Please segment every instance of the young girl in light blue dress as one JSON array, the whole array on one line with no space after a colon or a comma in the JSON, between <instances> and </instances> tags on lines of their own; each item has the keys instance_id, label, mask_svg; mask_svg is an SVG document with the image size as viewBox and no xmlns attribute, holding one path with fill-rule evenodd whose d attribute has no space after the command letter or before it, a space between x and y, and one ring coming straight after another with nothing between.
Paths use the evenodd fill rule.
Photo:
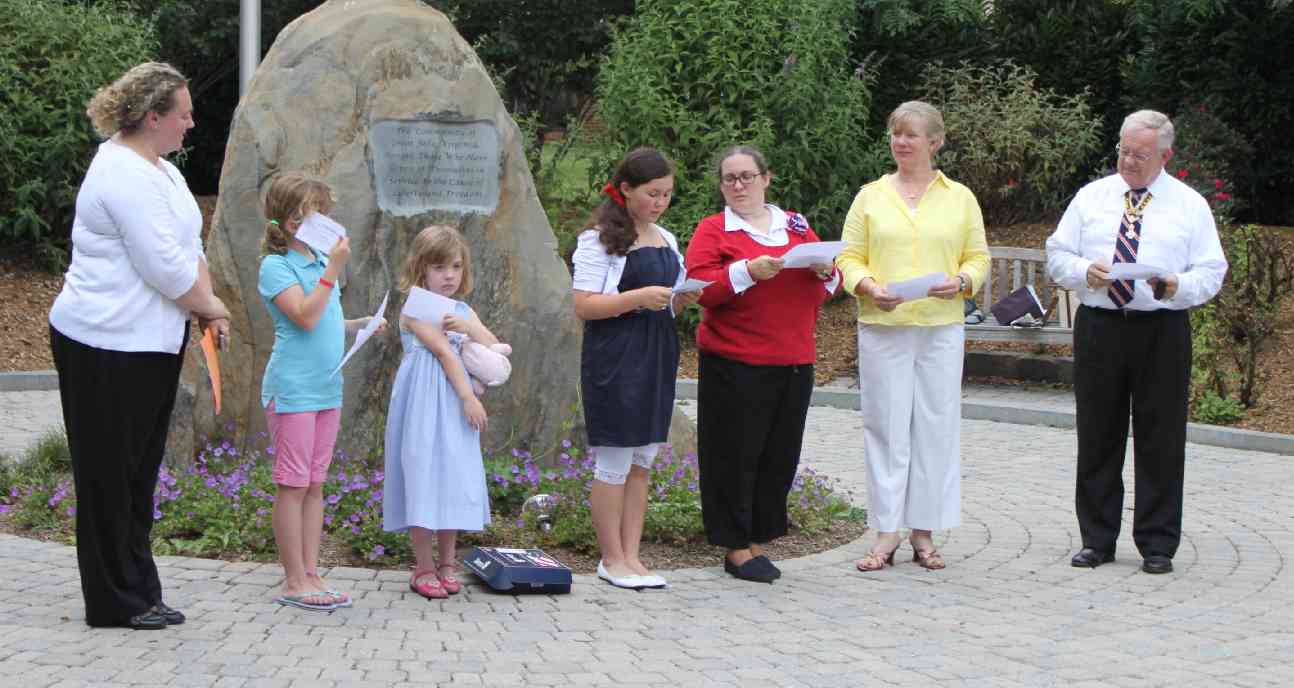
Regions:
<instances>
[{"instance_id":1,"label":"young girl in light blue dress","mask_svg":"<svg viewBox=\"0 0 1294 688\"><path fill-rule=\"evenodd\" d=\"M429 322L400 317L400 335L404 353L391 394L385 438L384 528L388 531L408 530L417 559L409 588L428 599L442 599L462 589L454 576L456 539L459 530L482 531L491 518L479 439L488 419L462 361L462 346L470 341L489 347L500 343L465 303L457 302L454 313L446 315L443 322ZM459 298L472 290L469 248L457 229L435 224L421 231L413 243L398 286L406 292L414 285L448 298Z\"/></svg>"}]
</instances>

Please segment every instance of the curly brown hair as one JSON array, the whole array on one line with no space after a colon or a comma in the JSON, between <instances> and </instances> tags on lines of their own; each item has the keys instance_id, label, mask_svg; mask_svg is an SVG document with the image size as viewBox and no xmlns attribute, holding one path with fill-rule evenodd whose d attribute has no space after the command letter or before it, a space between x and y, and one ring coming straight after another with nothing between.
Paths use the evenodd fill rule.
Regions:
<instances>
[{"instance_id":1,"label":"curly brown hair","mask_svg":"<svg viewBox=\"0 0 1294 688\"><path fill-rule=\"evenodd\" d=\"M625 208L608 198L597 207L588 222L589 226L598 231L600 240L610 255L626 256L637 237L637 233L632 219ZM629 152L618 166L610 181L614 188L619 189L622 182L626 183L631 189L660 178L673 175L675 171L674 163L653 147L640 147Z\"/></svg>"},{"instance_id":2,"label":"curly brown hair","mask_svg":"<svg viewBox=\"0 0 1294 688\"><path fill-rule=\"evenodd\" d=\"M398 286L401 292L406 292L415 286L421 287L427 268L434 265L447 263L460 256L464 265L460 286L454 296L463 296L469 294L473 287L470 248L461 233L453 227L446 225L431 225L420 231L411 244L409 254L401 271Z\"/></svg>"},{"instance_id":3,"label":"curly brown hair","mask_svg":"<svg viewBox=\"0 0 1294 688\"><path fill-rule=\"evenodd\" d=\"M129 133L136 130L150 111L163 115L169 113L175 104L175 92L188 87L187 79L174 67L167 63L147 62L134 66L111 84L101 87L91 99L86 111L96 132L105 140L120 131Z\"/></svg>"},{"instance_id":4,"label":"curly brown hair","mask_svg":"<svg viewBox=\"0 0 1294 688\"><path fill-rule=\"evenodd\" d=\"M262 255L285 255L295 234L288 227L289 223L298 224L312 212L327 213L333 208L333 197L331 189L325 182L298 172L288 172L277 176L271 184L264 201L264 209L266 220L265 233L261 246Z\"/></svg>"}]
</instances>

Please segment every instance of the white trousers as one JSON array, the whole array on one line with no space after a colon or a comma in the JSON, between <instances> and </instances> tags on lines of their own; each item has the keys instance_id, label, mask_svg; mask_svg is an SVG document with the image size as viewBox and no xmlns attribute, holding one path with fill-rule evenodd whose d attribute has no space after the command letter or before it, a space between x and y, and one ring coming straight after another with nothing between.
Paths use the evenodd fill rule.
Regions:
<instances>
[{"instance_id":1,"label":"white trousers","mask_svg":"<svg viewBox=\"0 0 1294 688\"><path fill-rule=\"evenodd\" d=\"M895 532L902 528L941 530L961 525L960 460L960 398L964 351L964 327L960 324L931 327L858 324L859 377L869 504L868 525L880 532Z\"/></svg>"}]
</instances>

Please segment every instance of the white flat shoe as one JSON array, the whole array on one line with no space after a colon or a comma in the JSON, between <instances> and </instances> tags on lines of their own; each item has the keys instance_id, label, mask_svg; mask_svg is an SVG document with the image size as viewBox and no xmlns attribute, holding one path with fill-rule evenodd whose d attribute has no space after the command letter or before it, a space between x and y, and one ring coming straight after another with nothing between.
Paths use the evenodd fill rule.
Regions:
<instances>
[{"instance_id":1,"label":"white flat shoe","mask_svg":"<svg viewBox=\"0 0 1294 688\"><path fill-rule=\"evenodd\" d=\"M602 561L600 561L597 568L597 573L598 577L619 588L630 589L636 590L647 586L644 582L642 577L637 575L623 576L618 577L611 574L605 567Z\"/></svg>"},{"instance_id":2,"label":"white flat shoe","mask_svg":"<svg viewBox=\"0 0 1294 688\"><path fill-rule=\"evenodd\" d=\"M655 574L650 574L646 575L640 575L639 577L642 587L649 588L667 588L668 586L666 579L659 575Z\"/></svg>"}]
</instances>

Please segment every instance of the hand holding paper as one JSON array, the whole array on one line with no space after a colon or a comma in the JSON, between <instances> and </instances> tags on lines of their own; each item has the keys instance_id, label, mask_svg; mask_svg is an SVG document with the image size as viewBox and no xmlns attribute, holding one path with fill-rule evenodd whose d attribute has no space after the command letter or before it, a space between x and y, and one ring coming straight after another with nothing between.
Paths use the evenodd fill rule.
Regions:
<instances>
[{"instance_id":1,"label":"hand holding paper","mask_svg":"<svg viewBox=\"0 0 1294 688\"><path fill-rule=\"evenodd\" d=\"M911 301L927 297L931 287L945 281L946 275L940 271L907 280L887 284L885 288L890 294L901 298L905 301Z\"/></svg>"},{"instance_id":2,"label":"hand holding paper","mask_svg":"<svg viewBox=\"0 0 1294 688\"><path fill-rule=\"evenodd\" d=\"M1156 266L1142 263L1116 263L1108 270L1111 280L1147 280L1151 278L1164 276L1168 271Z\"/></svg>"},{"instance_id":3,"label":"hand holding paper","mask_svg":"<svg viewBox=\"0 0 1294 688\"><path fill-rule=\"evenodd\" d=\"M840 241L821 241L796 245L782 256L784 263L783 268L805 268L815 265L831 264L843 250L846 242Z\"/></svg>"},{"instance_id":4,"label":"hand holding paper","mask_svg":"<svg viewBox=\"0 0 1294 688\"><path fill-rule=\"evenodd\" d=\"M407 299L401 313L402 316L435 324L441 326L446 315L454 312L457 302L454 300L416 286L411 288Z\"/></svg>"},{"instance_id":5,"label":"hand holding paper","mask_svg":"<svg viewBox=\"0 0 1294 688\"><path fill-rule=\"evenodd\" d=\"M327 216L316 212L309 215L301 223L296 233L295 237L321 253L328 255L339 240L347 236L347 232L344 227Z\"/></svg>"},{"instance_id":6,"label":"hand holding paper","mask_svg":"<svg viewBox=\"0 0 1294 688\"><path fill-rule=\"evenodd\" d=\"M350 349L345 355L340 364L331 372L330 377L337 374L346 363L374 333L384 323L383 314L386 310L389 294L389 290L384 297L377 311L363 328L357 332L355 340Z\"/></svg>"},{"instance_id":7,"label":"hand holding paper","mask_svg":"<svg viewBox=\"0 0 1294 688\"><path fill-rule=\"evenodd\" d=\"M673 294L683 294L695 291L700 291L714 282L688 278L685 282L673 289Z\"/></svg>"}]
</instances>

